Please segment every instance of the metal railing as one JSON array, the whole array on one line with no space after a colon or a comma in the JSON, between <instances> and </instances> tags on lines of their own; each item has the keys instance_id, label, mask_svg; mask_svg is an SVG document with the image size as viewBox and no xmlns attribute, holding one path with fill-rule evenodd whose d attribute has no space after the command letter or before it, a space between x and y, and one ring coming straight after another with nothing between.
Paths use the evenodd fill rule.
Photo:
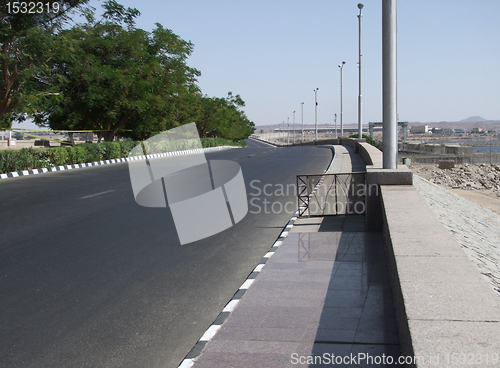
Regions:
<instances>
[{"instance_id":1,"label":"metal railing","mask_svg":"<svg viewBox=\"0 0 500 368\"><path fill-rule=\"evenodd\" d=\"M297 175L297 192L299 212L299 217L306 213L310 216L341 215L364 214L366 209L366 195L365 172L354 172L350 173L319 174L309 175Z\"/></svg>"}]
</instances>

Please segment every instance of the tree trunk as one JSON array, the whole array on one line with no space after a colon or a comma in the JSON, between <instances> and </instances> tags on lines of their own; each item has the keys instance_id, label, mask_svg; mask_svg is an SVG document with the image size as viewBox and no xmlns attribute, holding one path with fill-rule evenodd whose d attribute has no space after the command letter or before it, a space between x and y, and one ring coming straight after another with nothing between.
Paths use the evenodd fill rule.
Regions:
<instances>
[{"instance_id":1,"label":"tree trunk","mask_svg":"<svg viewBox=\"0 0 500 368\"><path fill-rule=\"evenodd\" d=\"M75 145L74 140L74 133L70 132L68 133L69 139L69 140L71 144L74 148Z\"/></svg>"}]
</instances>

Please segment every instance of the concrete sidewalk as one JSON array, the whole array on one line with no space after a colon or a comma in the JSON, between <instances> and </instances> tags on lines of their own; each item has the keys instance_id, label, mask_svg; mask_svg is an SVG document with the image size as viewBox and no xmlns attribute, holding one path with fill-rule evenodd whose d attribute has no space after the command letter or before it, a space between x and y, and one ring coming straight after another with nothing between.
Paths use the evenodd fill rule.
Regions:
<instances>
[{"instance_id":1,"label":"concrete sidewalk","mask_svg":"<svg viewBox=\"0 0 500 368\"><path fill-rule=\"evenodd\" d=\"M370 364L365 360L349 360L363 356L378 359L383 356L399 357L399 349L390 284L386 268L381 233L364 233L364 216L340 216L320 219L319 232L306 232L316 228L300 221L267 263L214 338L209 342L194 366L198 368L219 367L294 367L329 366L332 355L349 359L337 366L378 367L385 366ZM311 359L317 363L324 363L310 365Z\"/></svg>"},{"instance_id":2,"label":"concrete sidewalk","mask_svg":"<svg viewBox=\"0 0 500 368\"><path fill-rule=\"evenodd\" d=\"M193 359L195 368L222 367L318 367L322 366L357 367L398 367L398 364L387 365L381 364L383 359L396 362L400 352L394 313L392 296L383 245L382 233L365 232L365 217L352 215L305 218L297 220L281 244L256 275L251 275L252 284L231 308L231 312L218 331L206 345L202 353ZM346 172L363 170L355 154L346 148L337 148L336 158L330 172Z\"/></svg>"}]
</instances>

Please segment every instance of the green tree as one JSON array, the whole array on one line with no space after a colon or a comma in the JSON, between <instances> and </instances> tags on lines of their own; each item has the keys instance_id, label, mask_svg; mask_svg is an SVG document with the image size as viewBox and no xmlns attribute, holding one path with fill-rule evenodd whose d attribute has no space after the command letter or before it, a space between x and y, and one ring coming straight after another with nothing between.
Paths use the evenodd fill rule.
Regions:
<instances>
[{"instance_id":1,"label":"green tree","mask_svg":"<svg viewBox=\"0 0 500 368\"><path fill-rule=\"evenodd\" d=\"M38 1L33 13L23 10L23 4L9 0L1 0L0 5L0 46L1 50L0 61L0 128L10 128L13 120L17 118L21 120L27 115L34 115L46 96L52 93L45 77L48 69L55 34L69 19L70 12L89 0ZM20 8L16 7L15 2Z\"/></svg>"},{"instance_id":2,"label":"green tree","mask_svg":"<svg viewBox=\"0 0 500 368\"><path fill-rule=\"evenodd\" d=\"M201 137L220 137L228 139L237 140L248 138L255 130L254 123L249 120L241 109L246 104L239 95L233 95L231 91L226 98L206 97L208 96L201 97L201 107L197 123L198 130Z\"/></svg>"},{"instance_id":3,"label":"green tree","mask_svg":"<svg viewBox=\"0 0 500 368\"><path fill-rule=\"evenodd\" d=\"M44 119L52 129L65 121L71 128L99 130L106 141L112 141L121 129L131 129L136 136L145 137L153 131L162 131L181 124L181 120L169 119L174 115L181 96L197 92L196 77L200 75L199 71L186 65L187 57L191 54L193 45L159 24L151 33L135 27L135 18L140 14L136 9L126 8L112 0L103 4L105 11L102 18L97 21L94 16L94 9L89 9L85 12L86 22L59 33L56 41L57 53L53 60L54 79L59 87L61 95L53 100L53 104L39 123L43 123Z\"/></svg>"}]
</instances>

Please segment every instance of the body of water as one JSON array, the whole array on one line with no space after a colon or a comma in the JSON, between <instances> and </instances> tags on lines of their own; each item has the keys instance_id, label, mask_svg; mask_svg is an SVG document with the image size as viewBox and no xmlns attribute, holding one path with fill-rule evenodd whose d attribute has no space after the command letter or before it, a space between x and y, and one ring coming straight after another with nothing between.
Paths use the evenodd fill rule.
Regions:
<instances>
[{"instance_id":1,"label":"body of water","mask_svg":"<svg viewBox=\"0 0 500 368\"><path fill-rule=\"evenodd\" d=\"M473 147L474 151L485 151L489 152L490 151L490 147L488 146L483 146L477 147L479 146L475 146ZM500 152L500 146L492 146L491 149L492 152Z\"/></svg>"}]
</instances>

